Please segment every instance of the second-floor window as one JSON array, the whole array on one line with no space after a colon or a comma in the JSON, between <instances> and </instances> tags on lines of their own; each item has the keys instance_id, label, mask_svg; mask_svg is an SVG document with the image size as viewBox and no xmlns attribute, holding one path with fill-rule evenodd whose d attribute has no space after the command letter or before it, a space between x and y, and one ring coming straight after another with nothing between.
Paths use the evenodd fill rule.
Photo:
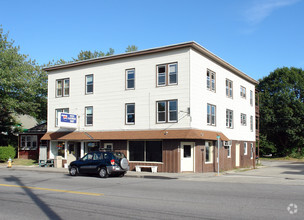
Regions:
<instances>
[{"instance_id":1,"label":"second-floor window","mask_svg":"<svg viewBox=\"0 0 304 220\"><path fill-rule=\"evenodd\" d=\"M233 82L231 80L227 79L226 80L226 96L230 98L234 97L233 96Z\"/></svg>"},{"instance_id":2,"label":"second-floor window","mask_svg":"<svg viewBox=\"0 0 304 220\"><path fill-rule=\"evenodd\" d=\"M228 109L226 109L226 127L229 128L233 128L233 111Z\"/></svg>"},{"instance_id":3,"label":"second-floor window","mask_svg":"<svg viewBox=\"0 0 304 220\"><path fill-rule=\"evenodd\" d=\"M135 124L135 104L133 103L128 103L130 104L126 104L126 124Z\"/></svg>"},{"instance_id":4,"label":"second-floor window","mask_svg":"<svg viewBox=\"0 0 304 220\"><path fill-rule=\"evenodd\" d=\"M126 87L127 91L129 89L135 89L135 69L128 69L130 70L126 70Z\"/></svg>"},{"instance_id":5,"label":"second-floor window","mask_svg":"<svg viewBox=\"0 0 304 220\"><path fill-rule=\"evenodd\" d=\"M253 103L253 91L250 90L250 104L252 107Z\"/></svg>"},{"instance_id":6,"label":"second-floor window","mask_svg":"<svg viewBox=\"0 0 304 220\"><path fill-rule=\"evenodd\" d=\"M250 129L252 133L253 131L253 116L250 116Z\"/></svg>"},{"instance_id":7,"label":"second-floor window","mask_svg":"<svg viewBox=\"0 0 304 220\"><path fill-rule=\"evenodd\" d=\"M177 120L178 113L177 110L178 104L177 100L169 100L167 101L158 101L157 104L157 123L158 123L177 122L178 118Z\"/></svg>"},{"instance_id":8,"label":"second-floor window","mask_svg":"<svg viewBox=\"0 0 304 220\"><path fill-rule=\"evenodd\" d=\"M157 86L175 85L178 81L178 70L177 63L173 63L171 64L166 64L158 65L157 68Z\"/></svg>"},{"instance_id":9,"label":"second-floor window","mask_svg":"<svg viewBox=\"0 0 304 220\"><path fill-rule=\"evenodd\" d=\"M216 81L215 76L216 76L215 72L213 72L209 70L207 70L207 89L211 91L214 91L215 93L216 87L216 83L215 79Z\"/></svg>"},{"instance_id":10,"label":"second-floor window","mask_svg":"<svg viewBox=\"0 0 304 220\"><path fill-rule=\"evenodd\" d=\"M207 123L208 125L212 125L215 126L216 124L216 107L215 105L207 104Z\"/></svg>"},{"instance_id":11,"label":"second-floor window","mask_svg":"<svg viewBox=\"0 0 304 220\"><path fill-rule=\"evenodd\" d=\"M247 121L246 123L247 120L246 119L246 114L241 113L241 125L246 126L247 125Z\"/></svg>"},{"instance_id":12,"label":"second-floor window","mask_svg":"<svg viewBox=\"0 0 304 220\"><path fill-rule=\"evenodd\" d=\"M240 95L241 97L246 99L246 88L242 86L240 88Z\"/></svg>"},{"instance_id":13,"label":"second-floor window","mask_svg":"<svg viewBox=\"0 0 304 220\"><path fill-rule=\"evenodd\" d=\"M93 107L91 106L87 107L85 107L85 124L86 126L90 126L93 125Z\"/></svg>"},{"instance_id":14,"label":"second-floor window","mask_svg":"<svg viewBox=\"0 0 304 220\"><path fill-rule=\"evenodd\" d=\"M58 122L59 114L60 112L69 113L69 108L64 108L62 109L56 109L55 112L55 126L57 127L58 126Z\"/></svg>"},{"instance_id":15,"label":"second-floor window","mask_svg":"<svg viewBox=\"0 0 304 220\"><path fill-rule=\"evenodd\" d=\"M93 92L93 74L89 75L86 75L86 94L92 94Z\"/></svg>"},{"instance_id":16,"label":"second-floor window","mask_svg":"<svg viewBox=\"0 0 304 220\"><path fill-rule=\"evenodd\" d=\"M69 84L70 86L69 78L65 78L67 79L62 79L56 80L56 97L70 96L69 95Z\"/></svg>"}]
</instances>

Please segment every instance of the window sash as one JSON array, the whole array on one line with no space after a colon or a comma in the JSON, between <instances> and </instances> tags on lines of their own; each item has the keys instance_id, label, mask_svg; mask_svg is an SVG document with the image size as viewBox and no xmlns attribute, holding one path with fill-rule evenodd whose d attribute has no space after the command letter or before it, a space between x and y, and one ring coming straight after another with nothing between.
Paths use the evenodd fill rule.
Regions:
<instances>
[{"instance_id":1,"label":"window sash","mask_svg":"<svg viewBox=\"0 0 304 220\"><path fill-rule=\"evenodd\" d=\"M232 110L228 110L227 108L226 113L226 127L231 128L233 128L233 111Z\"/></svg>"},{"instance_id":2,"label":"window sash","mask_svg":"<svg viewBox=\"0 0 304 220\"><path fill-rule=\"evenodd\" d=\"M126 124L135 124L135 104L131 103L133 104L126 104Z\"/></svg>"},{"instance_id":3,"label":"window sash","mask_svg":"<svg viewBox=\"0 0 304 220\"><path fill-rule=\"evenodd\" d=\"M58 113L62 112L67 113L69 113L69 108L65 108L61 109L55 109L55 127L59 126L58 125Z\"/></svg>"},{"instance_id":4,"label":"window sash","mask_svg":"<svg viewBox=\"0 0 304 220\"><path fill-rule=\"evenodd\" d=\"M86 107L85 110L86 120L85 118L85 123L86 127L88 125L93 125L93 107Z\"/></svg>"},{"instance_id":5,"label":"window sash","mask_svg":"<svg viewBox=\"0 0 304 220\"><path fill-rule=\"evenodd\" d=\"M168 117L168 121L171 122L176 122L177 120L177 101L175 100L173 101L168 101L169 108Z\"/></svg>"},{"instance_id":6,"label":"window sash","mask_svg":"<svg viewBox=\"0 0 304 220\"><path fill-rule=\"evenodd\" d=\"M160 101L158 102L157 103L157 122L166 122L166 116L167 102L165 101Z\"/></svg>"},{"instance_id":7,"label":"window sash","mask_svg":"<svg viewBox=\"0 0 304 220\"><path fill-rule=\"evenodd\" d=\"M68 79L64 79L56 80L56 97L70 96L69 95L69 79L67 78Z\"/></svg>"},{"instance_id":8,"label":"window sash","mask_svg":"<svg viewBox=\"0 0 304 220\"><path fill-rule=\"evenodd\" d=\"M160 86L165 86L166 84L166 78L167 66L165 65L160 65L158 66L157 67L157 85Z\"/></svg>"},{"instance_id":9,"label":"window sash","mask_svg":"<svg viewBox=\"0 0 304 220\"><path fill-rule=\"evenodd\" d=\"M207 104L207 124L210 125L216 125L216 107L215 105Z\"/></svg>"},{"instance_id":10,"label":"window sash","mask_svg":"<svg viewBox=\"0 0 304 220\"><path fill-rule=\"evenodd\" d=\"M157 68L157 86L161 86L176 85L178 82L178 64L176 63L172 63L170 64L166 64L158 65Z\"/></svg>"},{"instance_id":11,"label":"window sash","mask_svg":"<svg viewBox=\"0 0 304 220\"><path fill-rule=\"evenodd\" d=\"M228 158L231 158L231 146L228 146L228 150L227 155Z\"/></svg>"},{"instance_id":12,"label":"window sash","mask_svg":"<svg viewBox=\"0 0 304 220\"><path fill-rule=\"evenodd\" d=\"M86 94L92 94L93 92L93 79L94 81L93 75L86 75Z\"/></svg>"},{"instance_id":13,"label":"window sash","mask_svg":"<svg viewBox=\"0 0 304 220\"><path fill-rule=\"evenodd\" d=\"M250 105L253 105L253 91L250 91Z\"/></svg>"},{"instance_id":14,"label":"window sash","mask_svg":"<svg viewBox=\"0 0 304 220\"><path fill-rule=\"evenodd\" d=\"M246 114L241 114L241 125L247 126L245 125L247 125L246 120Z\"/></svg>"},{"instance_id":15,"label":"window sash","mask_svg":"<svg viewBox=\"0 0 304 220\"><path fill-rule=\"evenodd\" d=\"M126 70L126 89L134 89L135 87L135 70L133 69L129 70Z\"/></svg>"},{"instance_id":16,"label":"window sash","mask_svg":"<svg viewBox=\"0 0 304 220\"><path fill-rule=\"evenodd\" d=\"M162 162L162 141L129 141L129 161L133 161L150 162Z\"/></svg>"},{"instance_id":17,"label":"window sash","mask_svg":"<svg viewBox=\"0 0 304 220\"><path fill-rule=\"evenodd\" d=\"M207 70L207 89L211 91L215 91L216 82L215 79L215 73L209 70Z\"/></svg>"},{"instance_id":18,"label":"window sash","mask_svg":"<svg viewBox=\"0 0 304 220\"><path fill-rule=\"evenodd\" d=\"M253 133L253 116L250 116L250 128Z\"/></svg>"},{"instance_id":19,"label":"window sash","mask_svg":"<svg viewBox=\"0 0 304 220\"><path fill-rule=\"evenodd\" d=\"M178 101L176 100L169 100L167 101L157 101L157 123L178 122Z\"/></svg>"},{"instance_id":20,"label":"window sash","mask_svg":"<svg viewBox=\"0 0 304 220\"><path fill-rule=\"evenodd\" d=\"M247 142L244 142L244 155L247 155Z\"/></svg>"},{"instance_id":21,"label":"window sash","mask_svg":"<svg viewBox=\"0 0 304 220\"><path fill-rule=\"evenodd\" d=\"M38 146L37 140L37 136L35 135L22 135L21 138L21 150L36 150Z\"/></svg>"},{"instance_id":22,"label":"window sash","mask_svg":"<svg viewBox=\"0 0 304 220\"><path fill-rule=\"evenodd\" d=\"M246 88L242 86L240 88L240 96L244 98L246 98Z\"/></svg>"},{"instance_id":23,"label":"window sash","mask_svg":"<svg viewBox=\"0 0 304 220\"><path fill-rule=\"evenodd\" d=\"M174 64L169 64L169 85L176 84L177 84L177 65L176 63Z\"/></svg>"},{"instance_id":24,"label":"window sash","mask_svg":"<svg viewBox=\"0 0 304 220\"><path fill-rule=\"evenodd\" d=\"M226 96L230 98L234 97L233 96L233 90L232 85L233 85L232 81L231 81L227 79L226 80Z\"/></svg>"},{"instance_id":25,"label":"window sash","mask_svg":"<svg viewBox=\"0 0 304 220\"><path fill-rule=\"evenodd\" d=\"M64 79L64 96L69 96L69 79Z\"/></svg>"}]
</instances>

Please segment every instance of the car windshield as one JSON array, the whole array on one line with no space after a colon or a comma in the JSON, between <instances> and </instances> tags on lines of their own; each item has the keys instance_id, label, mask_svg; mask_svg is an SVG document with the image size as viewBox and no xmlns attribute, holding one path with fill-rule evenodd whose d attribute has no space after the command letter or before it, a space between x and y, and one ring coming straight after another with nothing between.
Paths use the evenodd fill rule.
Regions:
<instances>
[{"instance_id":1,"label":"car windshield","mask_svg":"<svg viewBox=\"0 0 304 220\"><path fill-rule=\"evenodd\" d=\"M113 155L116 157L120 159L125 158L125 155L123 153L119 152L113 152Z\"/></svg>"}]
</instances>

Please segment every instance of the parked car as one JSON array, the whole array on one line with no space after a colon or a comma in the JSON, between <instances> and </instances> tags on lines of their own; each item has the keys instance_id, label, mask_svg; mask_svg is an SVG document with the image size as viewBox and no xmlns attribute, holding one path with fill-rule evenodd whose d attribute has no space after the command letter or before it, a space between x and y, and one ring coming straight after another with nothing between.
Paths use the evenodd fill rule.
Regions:
<instances>
[{"instance_id":1,"label":"parked car","mask_svg":"<svg viewBox=\"0 0 304 220\"><path fill-rule=\"evenodd\" d=\"M75 176L79 174L98 174L101 178L105 178L111 175L117 175L123 177L129 169L129 163L127 159L123 153L117 152L90 152L80 159L75 161L71 162L69 166L69 173L71 176Z\"/></svg>"}]
</instances>

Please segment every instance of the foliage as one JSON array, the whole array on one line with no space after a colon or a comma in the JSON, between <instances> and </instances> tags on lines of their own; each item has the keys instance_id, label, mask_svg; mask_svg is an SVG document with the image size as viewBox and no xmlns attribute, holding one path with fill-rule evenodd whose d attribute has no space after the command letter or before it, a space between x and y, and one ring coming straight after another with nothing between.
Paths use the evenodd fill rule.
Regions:
<instances>
[{"instance_id":1,"label":"foliage","mask_svg":"<svg viewBox=\"0 0 304 220\"><path fill-rule=\"evenodd\" d=\"M101 51L97 51L95 50L94 52L88 51L83 51L81 50L79 54L78 53L77 58L72 58L74 62L75 61L79 61L95 58L107 56L109 56L114 54L114 49L110 48L109 47L109 51L106 53L105 53Z\"/></svg>"},{"instance_id":2,"label":"foliage","mask_svg":"<svg viewBox=\"0 0 304 220\"><path fill-rule=\"evenodd\" d=\"M15 157L16 153L16 152L14 148L15 147L10 146L4 147L5 146L0 146L0 161L5 162L10 158L13 159Z\"/></svg>"},{"instance_id":3,"label":"foliage","mask_svg":"<svg viewBox=\"0 0 304 220\"><path fill-rule=\"evenodd\" d=\"M125 51L126 52L130 52L139 50L138 49L138 47L134 45L128 45L128 46Z\"/></svg>"},{"instance_id":4,"label":"foliage","mask_svg":"<svg viewBox=\"0 0 304 220\"><path fill-rule=\"evenodd\" d=\"M0 25L0 101L0 143L5 145L9 144L8 140L17 129L16 124L12 116L13 113L19 114L30 115L40 120L46 120L47 98L46 100L47 90L47 74L36 64L34 60L29 59L27 55L19 53L20 47L18 46L14 46L14 41L8 39L8 33L4 33Z\"/></svg>"},{"instance_id":5,"label":"foliage","mask_svg":"<svg viewBox=\"0 0 304 220\"><path fill-rule=\"evenodd\" d=\"M290 68L285 67L283 68L278 68L268 76L263 78L260 82L258 88L260 92L260 130L261 136L266 138L261 143L261 151L276 148L276 152L277 156L284 156L293 154L303 155L304 135L304 71L301 69L292 67Z\"/></svg>"}]
</instances>

